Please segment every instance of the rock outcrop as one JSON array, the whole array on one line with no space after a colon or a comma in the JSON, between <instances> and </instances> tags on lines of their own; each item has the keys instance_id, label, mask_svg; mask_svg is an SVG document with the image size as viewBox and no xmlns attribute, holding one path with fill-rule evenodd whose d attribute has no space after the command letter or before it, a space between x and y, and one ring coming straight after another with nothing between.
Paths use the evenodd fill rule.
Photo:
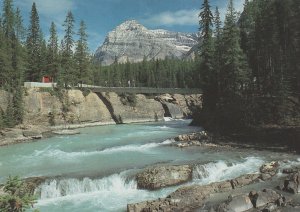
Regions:
<instances>
[{"instance_id":1,"label":"rock outcrop","mask_svg":"<svg viewBox=\"0 0 300 212\"><path fill-rule=\"evenodd\" d=\"M176 32L172 32L165 30L149 30L145 27L134 20L127 21L118 26L106 36L105 40L101 47L96 51L94 59L100 62L104 65L110 65L116 60L120 63L125 63L126 61L135 62L140 62L145 58L148 60L154 59L177 58L181 58L185 57L192 47L196 45L198 42L197 34L182 33Z\"/></svg>"},{"instance_id":2,"label":"rock outcrop","mask_svg":"<svg viewBox=\"0 0 300 212\"><path fill-rule=\"evenodd\" d=\"M211 194L216 193L232 191L234 189L232 186L232 181L236 182L240 182L239 185L241 187L248 185L252 183L257 182L259 175L244 175L230 181L230 180L208 184L209 185L197 185L185 186L180 188L165 198L161 198L157 200L141 202L140 203L130 204L127 205L127 211L130 212L155 211L192 211L192 210L203 206ZM250 179L244 181L240 179Z\"/></svg>"},{"instance_id":3,"label":"rock outcrop","mask_svg":"<svg viewBox=\"0 0 300 212\"><path fill-rule=\"evenodd\" d=\"M181 118L183 117L188 118L192 117L192 115L195 111L199 110L202 106L201 95L196 94L188 95L176 94L172 95L168 94L163 94L165 95L156 96L155 99L156 100L160 102L164 105L166 113L166 117L167 116L174 118Z\"/></svg>"},{"instance_id":4,"label":"rock outcrop","mask_svg":"<svg viewBox=\"0 0 300 212\"><path fill-rule=\"evenodd\" d=\"M143 189L153 190L162 188L164 187L177 185L188 181L191 180L192 176L192 167L188 165L175 166L173 165L169 165L167 166L161 166L153 167L149 168L142 172L138 174L136 178L137 182L138 188Z\"/></svg>"},{"instance_id":5,"label":"rock outcrop","mask_svg":"<svg viewBox=\"0 0 300 212\"><path fill-rule=\"evenodd\" d=\"M110 114L115 117L116 121L119 123L145 122L163 120L164 114L164 110L161 104L153 99L149 99L144 95L138 94L134 95L134 101L130 102L122 100L122 96L112 92L108 93L102 93L101 96L109 103L110 111L114 114Z\"/></svg>"},{"instance_id":6,"label":"rock outcrop","mask_svg":"<svg viewBox=\"0 0 300 212\"><path fill-rule=\"evenodd\" d=\"M25 111L24 124L33 124L39 123L39 125L51 125L51 120L55 125L70 124L76 124L88 122L113 122L113 121L108 110L102 101L98 97L95 93L91 93L86 96L83 96L82 92L78 90L69 90L65 97L64 103L61 102L57 96L48 92L42 92L37 89L29 89L26 94L24 98L24 104ZM67 107L67 111L63 112L63 107Z\"/></svg>"},{"instance_id":7,"label":"rock outcrop","mask_svg":"<svg viewBox=\"0 0 300 212\"><path fill-rule=\"evenodd\" d=\"M291 174L285 179L283 184L277 187L278 189L295 194L300 193L300 171Z\"/></svg>"}]
</instances>

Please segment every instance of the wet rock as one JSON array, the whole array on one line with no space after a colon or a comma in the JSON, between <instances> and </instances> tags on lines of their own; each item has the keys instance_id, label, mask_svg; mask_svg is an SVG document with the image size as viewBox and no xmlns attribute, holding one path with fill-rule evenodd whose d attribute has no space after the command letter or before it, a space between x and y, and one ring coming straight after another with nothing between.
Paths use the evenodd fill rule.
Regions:
<instances>
[{"instance_id":1,"label":"wet rock","mask_svg":"<svg viewBox=\"0 0 300 212\"><path fill-rule=\"evenodd\" d=\"M284 182L282 190L285 191L295 194L299 193L300 191L299 185L300 179L300 172L295 173L289 175L289 176Z\"/></svg>"},{"instance_id":2,"label":"wet rock","mask_svg":"<svg viewBox=\"0 0 300 212\"><path fill-rule=\"evenodd\" d=\"M276 210L277 208L278 210L278 208L277 204L273 203L270 203L266 205L262 210L262 212L272 212Z\"/></svg>"},{"instance_id":3,"label":"wet rock","mask_svg":"<svg viewBox=\"0 0 300 212\"><path fill-rule=\"evenodd\" d=\"M263 164L260 168L260 172L264 174L271 174L269 175L274 176L277 172L279 167L279 163L276 161L271 161L273 162Z\"/></svg>"},{"instance_id":4,"label":"wet rock","mask_svg":"<svg viewBox=\"0 0 300 212\"><path fill-rule=\"evenodd\" d=\"M257 208L265 206L268 204L273 203L275 204L277 201L277 200L281 198L280 194L279 194L273 190L269 189L264 189L263 191L259 191L257 194L258 197L257 197L256 201L252 202L254 203L253 205Z\"/></svg>"},{"instance_id":5,"label":"wet rock","mask_svg":"<svg viewBox=\"0 0 300 212\"><path fill-rule=\"evenodd\" d=\"M42 133L39 131L28 130L24 130L23 132L23 136L28 138L35 139L39 139L43 138Z\"/></svg>"},{"instance_id":6,"label":"wet rock","mask_svg":"<svg viewBox=\"0 0 300 212\"><path fill-rule=\"evenodd\" d=\"M264 181L271 179L273 176L270 174L266 174L262 173L260 176L260 179Z\"/></svg>"},{"instance_id":7,"label":"wet rock","mask_svg":"<svg viewBox=\"0 0 300 212\"><path fill-rule=\"evenodd\" d=\"M27 178L22 181L25 183L25 187L28 192L33 195L35 190L37 190L35 189L47 180L47 178L45 177L30 177L32 178Z\"/></svg>"},{"instance_id":8,"label":"wet rock","mask_svg":"<svg viewBox=\"0 0 300 212\"><path fill-rule=\"evenodd\" d=\"M165 102L174 103L177 101L169 94L163 94L165 95L155 96L154 100L155 99L157 101L161 102Z\"/></svg>"},{"instance_id":9,"label":"wet rock","mask_svg":"<svg viewBox=\"0 0 300 212\"><path fill-rule=\"evenodd\" d=\"M295 173L299 171L299 168L295 167L291 168L286 168L282 170L282 173L285 174L290 174Z\"/></svg>"},{"instance_id":10,"label":"wet rock","mask_svg":"<svg viewBox=\"0 0 300 212\"><path fill-rule=\"evenodd\" d=\"M191 146L187 143L178 143L176 146L180 148L183 148Z\"/></svg>"},{"instance_id":11,"label":"wet rock","mask_svg":"<svg viewBox=\"0 0 300 212\"><path fill-rule=\"evenodd\" d=\"M246 174L248 175L244 175L234 179L230 181L231 184L233 189L242 187L246 185L253 184L251 183L257 182L260 176L259 174Z\"/></svg>"},{"instance_id":12,"label":"wet rock","mask_svg":"<svg viewBox=\"0 0 300 212\"><path fill-rule=\"evenodd\" d=\"M231 181L240 183L237 185L241 187L244 185L247 185L253 183L258 179L259 175L257 173L252 175L245 175L230 181L226 181L213 183L206 185L197 185L185 186L178 189L165 198L161 198L157 200L141 202L142 203L129 204L127 207L127 211L131 212L158 211L176 211L180 212L185 211L193 211L193 209L199 208L203 206L206 202L210 195L210 194L229 191L233 189ZM239 207L235 206L232 202L232 207ZM248 202L245 200L247 203L248 206Z\"/></svg>"},{"instance_id":13,"label":"wet rock","mask_svg":"<svg viewBox=\"0 0 300 212\"><path fill-rule=\"evenodd\" d=\"M174 166L169 165L167 166L160 166L149 168L142 172L138 174L136 178L137 180L138 188L145 189L153 190L169 186L177 185L188 181L192 178L192 167L188 165Z\"/></svg>"},{"instance_id":14,"label":"wet rock","mask_svg":"<svg viewBox=\"0 0 300 212\"><path fill-rule=\"evenodd\" d=\"M207 133L206 131L202 131L198 133L184 134L180 135L176 137L175 136L175 141L187 142L192 141L207 141L211 138L210 137Z\"/></svg>"},{"instance_id":15,"label":"wet rock","mask_svg":"<svg viewBox=\"0 0 300 212\"><path fill-rule=\"evenodd\" d=\"M235 197L229 196L227 202L222 204L219 206L217 211L220 212L241 212L249 210L254 207L253 206L250 199L247 194L241 194L243 195L233 196Z\"/></svg>"}]
</instances>

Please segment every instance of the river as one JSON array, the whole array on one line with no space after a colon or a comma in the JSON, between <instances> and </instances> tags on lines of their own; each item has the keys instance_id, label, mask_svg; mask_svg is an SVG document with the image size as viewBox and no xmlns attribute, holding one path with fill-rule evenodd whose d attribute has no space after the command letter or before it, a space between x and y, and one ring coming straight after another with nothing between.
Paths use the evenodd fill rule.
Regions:
<instances>
[{"instance_id":1,"label":"river","mask_svg":"<svg viewBox=\"0 0 300 212\"><path fill-rule=\"evenodd\" d=\"M217 151L194 147L182 149L170 145L172 138L180 134L193 132L201 130L201 128L189 126L190 120L173 120L165 122L119 125L102 126L80 129L81 134L70 136L60 136L44 139L38 142L14 145L0 148L0 182L4 182L8 175L17 175L23 177L46 176L51 178L36 191L38 201L35 207L44 212L51 212L55 211L62 212L126 211L126 204L163 197L179 187L174 187L153 191L139 190L134 178L135 174L147 166L161 163L168 164L195 164L193 181L188 184L205 184L239 176L243 174L256 172L264 162L279 159L286 159L299 164L298 157L283 153L274 153L266 151L248 150L238 149L234 151L222 150Z\"/></svg>"}]
</instances>

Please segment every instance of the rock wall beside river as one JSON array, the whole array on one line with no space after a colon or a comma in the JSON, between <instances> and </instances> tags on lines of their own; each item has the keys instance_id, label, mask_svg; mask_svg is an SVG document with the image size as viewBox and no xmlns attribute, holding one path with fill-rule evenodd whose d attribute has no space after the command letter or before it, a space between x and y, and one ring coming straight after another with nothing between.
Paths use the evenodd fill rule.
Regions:
<instances>
[{"instance_id":1,"label":"rock wall beside river","mask_svg":"<svg viewBox=\"0 0 300 212\"><path fill-rule=\"evenodd\" d=\"M31 88L24 91L24 126L28 125L49 126L54 125L56 126L85 124L92 123L122 123L145 122L163 120L164 116L170 116L174 118L181 118L190 117L194 111L201 107L200 95L178 95L180 94L170 95L167 94L155 97L146 96L141 94L119 94L111 92L109 93L95 93L91 92L86 96L79 90L68 90L60 95L50 89ZM8 102L8 93L4 91L0 91L0 108L5 112Z\"/></svg>"},{"instance_id":2,"label":"rock wall beside river","mask_svg":"<svg viewBox=\"0 0 300 212\"><path fill-rule=\"evenodd\" d=\"M90 122L112 122L112 119L108 110L105 105L98 97L95 93L91 93L86 96L83 95L81 91L77 90L71 90L66 93L65 92L64 101L60 101L58 97L48 92L42 92L37 89L29 89L24 97L24 104L25 112L24 123L29 124L36 125L37 123L40 125L61 125L66 123L69 124L76 124Z\"/></svg>"}]
</instances>

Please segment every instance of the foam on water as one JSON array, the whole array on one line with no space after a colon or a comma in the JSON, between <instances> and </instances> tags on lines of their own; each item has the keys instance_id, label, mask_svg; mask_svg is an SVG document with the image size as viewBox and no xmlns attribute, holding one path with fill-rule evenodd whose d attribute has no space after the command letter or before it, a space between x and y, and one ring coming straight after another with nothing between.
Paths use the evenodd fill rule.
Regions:
<instances>
[{"instance_id":1,"label":"foam on water","mask_svg":"<svg viewBox=\"0 0 300 212\"><path fill-rule=\"evenodd\" d=\"M212 162L207 164L195 166L193 173L193 178L197 183L204 184L208 184L214 182L226 180L234 178L239 176L243 174L255 173L264 162L261 158L255 157L246 157L242 162L230 163L230 164L225 162L225 161Z\"/></svg>"},{"instance_id":2,"label":"foam on water","mask_svg":"<svg viewBox=\"0 0 300 212\"><path fill-rule=\"evenodd\" d=\"M174 119L170 117L164 117L164 121L168 122L169 121L173 121Z\"/></svg>"},{"instance_id":3,"label":"foam on water","mask_svg":"<svg viewBox=\"0 0 300 212\"><path fill-rule=\"evenodd\" d=\"M136 180L128 180L126 176L126 172L119 174L115 174L105 178L92 180L93 179L85 178L82 180L74 179L52 180L41 185L35 193L40 193L40 199L36 206L41 207L52 208L58 205L62 205L67 202L71 202L71 205L88 205L95 208L88 211L102 210L100 211L118 211L124 209L128 202L142 201L144 200L153 199L167 195L173 189L167 189L155 192L151 192L144 190L138 190Z\"/></svg>"},{"instance_id":4,"label":"foam on water","mask_svg":"<svg viewBox=\"0 0 300 212\"><path fill-rule=\"evenodd\" d=\"M51 145L46 148L42 150L35 150L32 155L27 156L23 156L23 159L32 159L36 160L38 158L51 158L67 160L75 160L80 158L81 157L89 157L94 155L105 154L112 154L122 152L142 152L146 153L153 149L154 148L172 143L175 140L171 139L168 139L163 142L159 143L150 143L139 145L133 145L117 146L109 148L104 149L99 151L92 151L88 152L84 151L80 152L66 152L59 149L51 149Z\"/></svg>"}]
</instances>

